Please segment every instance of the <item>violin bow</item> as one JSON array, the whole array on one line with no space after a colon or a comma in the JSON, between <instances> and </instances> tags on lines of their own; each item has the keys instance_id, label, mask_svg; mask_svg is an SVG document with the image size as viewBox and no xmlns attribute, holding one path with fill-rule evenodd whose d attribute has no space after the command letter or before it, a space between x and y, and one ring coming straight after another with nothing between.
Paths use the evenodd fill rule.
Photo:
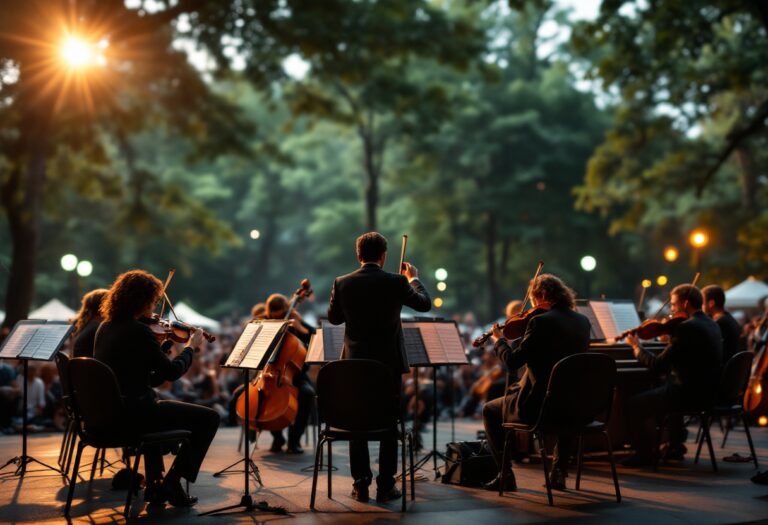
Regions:
<instances>
[{"instance_id":1,"label":"violin bow","mask_svg":"<svg viewBox=\"0 0 768 525\"><path fill-rule=\"evenodd\" d=\"M668 305L671 300L671 293L670 297L662 304L653 317L654 319L658 317L662 310ZM690 287L695 287L699 279L701 274L700 272L696 272L696 273ZM684 301L686 303L689 299L691 288L689 288Z\"/></svg>"},{"instance_id":2,"label":"violin bow","mask_svg":"<svg viewBox=\"0 0 768 525\"><path fill-rule=\"evenodd\" d=\"M176 268L170 268L168 275L163 285L162 292L162 296L164 300L161 305L161 310L159 316L161 319L164 314L164 310L166 302L167 302L174 316L176 315L166 293L166 291L175 274Z\"/></svg>"},{"instance_id":3,"label":"violin bow","mask_svg":"<svg viewBox=\"0 0 768 525\"><path fill-rule=\"evenodd\" d=\"M544 264L541 260L538 263L537 269L527 289L526 294L523 300L521 311L524 311L527 304L530 299L530 294L532 285L536 280L540 274Z\"/></svg>"}]
</instances>

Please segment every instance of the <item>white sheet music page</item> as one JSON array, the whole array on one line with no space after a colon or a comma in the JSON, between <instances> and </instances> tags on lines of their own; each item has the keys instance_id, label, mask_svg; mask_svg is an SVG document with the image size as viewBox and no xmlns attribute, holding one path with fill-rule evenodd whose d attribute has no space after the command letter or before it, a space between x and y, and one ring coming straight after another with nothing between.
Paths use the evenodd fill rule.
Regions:
<instances>
[{"instance_id":1,"label":"white sheet music page","mask_svg":"<svg viewBox=\"0 0 768 525\"><path fill-rule=\"evenodd\" d=\"M456 327L453 323L436 323L439 337L446 356L446 363L454 363L458 364L467 362L465 350L459 334Z\"/></svg>"},{"instance_id":2,"label":"white sheet music page","mask_svg":"<svg viewBox=\"0 0 768 525\"><path fill-rule=\"evenodd\" d=\"M37 327L31 339L20 355L20 357L24 357L30 359L38 359L47 360L51 358L52 354L70 329L70 325L66 324L46 324Z\"/></svg>"},{"instance_id":3,"label":"white sheet music page","mask_svg":"<svg viewBox=\"0 0 768 525\"><path fill-rule=\"evenodd\" d=\"M447 358L437 327L437 323L418 323L419 330L420 330L423 342L432 363L444 363Z\"/></svg>"},{"instance_id":4,"label":"white sheet music page","mask_svg":"<svg viewBox=\"0 0 768 525\"><path fill-rule=\"evenodd\" d=\"M256 323L248 323L228 358L225 364L227 366L239 366L242 360L245 356L253 340L259 332L261 328L261 325Z\"/></svg>"},{"instance_id":5,"label":"white sheet music page","mask_svg":"<svg viewBox=\"0 0 768 525\"><path fill-rule=\"evenodd\" d=\"M317 362L318 363L324 362L324 355L323 332L323 328L318 328L315 333L311 338L309 348L307 353L306 362L311 363Z\"/></svg>"},{"instance_id":6,"label":"white sheet music page","mask_svg":"<svg viewBox=\"0 0 768 525\"><path fill-rule=\"evenodd\" d=\"M640 324L640 319L634 305L628 302L611 303L611 308L617 328L619 334L636 327Z\"/></svg>"},{"instance_id":7,"label":"white sheet music page","mask_svg":"<svg viewBox=\"0 0 768 525\"><path fill-rule=\"evenodd\" d=\"M33 337L40 325L30 325L20 324L14 329L13 337L6 340L1 352L0 353L0 358L7 358L14 359L19 356Z\"/></svg>"},{"instance_id":8,"label":"white sheet music page","mask_svg":"<svg viewBox=\"0 0 768 525\"><path fill-rule=\"evenodd\" d=\"M612 312L611 303L604 301L591 301L590 304L606 339L612 339L618 336L620 333L618 329Z\"/></svg>"},{"instance_id":9,"label":"white sheet music page","mask_svg":"<svg viewBox=\"0 0 768 525\"><path fill-rule=\"evenodd\" d=\"M248 368L257 369L264 355L268 350L270 345L277 334L286 322L266 322L264 323L253 323L262 328L257 333L255 340L249 346L246 350L247 353L240 362L239 366L242 368Z\"/></svg>"}]
</instances>

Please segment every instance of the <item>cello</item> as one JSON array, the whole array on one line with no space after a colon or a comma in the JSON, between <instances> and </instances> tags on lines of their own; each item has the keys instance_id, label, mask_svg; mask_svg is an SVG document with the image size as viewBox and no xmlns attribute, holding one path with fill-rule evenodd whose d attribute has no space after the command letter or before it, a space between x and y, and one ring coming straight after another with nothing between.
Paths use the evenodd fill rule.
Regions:
<instances>
[{"instance_id":1,"label":"cello","mask_svg":"<svg viewBox=\"0 0 768 525\"><path fill-rule=\"evenodd\" d=\"M765 380L768 374L768 357L766 353L768 337L768 316L765 316L755 330L755 335L751 351L755 354L748 384L744 399L744 409L751 419L764 427L764 423L760 423L761 417L768 415L768 393L764 391L767 386Z\"/></svg>"},{"instance_id":2,"label":"cello","mask_svg":"<svg viewBox=\"0 0 768 525\"><path fill-rule=\"evenodd\" d=\"M248 429L278 431L292 424L298 410L298 390L293 384L294 376L301 372L306 358L307 351L303 344L295 335L286 331L282 339L266 365L249 385L249 414L245 415L245 396L241 394L236 403L236 412L239 418L248 424ZM308 279L304 279L293 295L284 319L289 320L296 306L313 292Z\"/></svg>"}]
</instances>

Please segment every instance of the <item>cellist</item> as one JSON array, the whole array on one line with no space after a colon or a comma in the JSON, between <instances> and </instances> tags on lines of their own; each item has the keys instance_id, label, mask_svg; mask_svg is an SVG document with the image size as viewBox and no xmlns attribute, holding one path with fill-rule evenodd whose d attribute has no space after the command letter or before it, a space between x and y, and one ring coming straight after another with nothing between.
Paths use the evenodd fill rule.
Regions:
<instances>
[{"instance_id":1,"label":"cellist","mask_svg":"<svg viewBox=\"0 0 768 525\"><path fill-rule=\"evenodd\" d=\"M304 365L302 372L294 376L293 384L298 390L298 409L295 420L288 428L287 452L291 454L300 454L304 452L301 446L301 438L305 431L316 393L314 386L307 374L308 365ZM284 295L276 293L269 296L265 304L264 317L268 319L284 319L291 303ZM304 321L299 313L295 309L291 312L289 329L305 346L309 345L310 338L315 331L313 327ZM269 451L276 452L281 452L283 447L286 443L282 430L272 431L273 441Z\"/></svg>"}]
</instances>

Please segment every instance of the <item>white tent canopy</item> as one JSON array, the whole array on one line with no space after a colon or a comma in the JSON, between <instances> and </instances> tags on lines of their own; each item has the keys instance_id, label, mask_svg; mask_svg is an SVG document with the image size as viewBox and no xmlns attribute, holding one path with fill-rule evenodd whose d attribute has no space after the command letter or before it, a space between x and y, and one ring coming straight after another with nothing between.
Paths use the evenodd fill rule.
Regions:
<instances>
[{"instance_id":1,"label":"white tent canopy","mask_svg":"<svg viewBox=\"0 0 768 525\"><path fill-rule=\"evenodd\" d=\"M37 309L29 313L28 318L31 319L40 319L58 321L68 321L75 317L76 312L65 305L59 300L54 298Z\"/></svg>"},{"instance_id":2,"label":"white tent canopy","mask_svg":"<svg viewBox=\"0 0 768 525\"><path fill-rule=\"evenodd\" d=\"M768 296L768 285L752 276L751 276L743 282L731 288L725 292L726 298L726 309L743 308L757 308L759 299Z\"/></svg>"},{"instance_id":3,"label":"white tent canopy","mask_svg":"<svg viewBox=\"0 0 768 525\"><path fill-rule=\"evenodd\" d=\"M5 316L5 312L1 311L0 312L0 322L1 324L4 320Z\"/></svg>"},{"instance_id":4,"label":"white tent canopy","mask_svg":"<svg viewBox=\"0 0 768 525\"><path fill-rule=\"evenodd\" d=\"M180 321L195 326L203 328L211 332L220 332L220 323L197 312L184 302L180 302L174 305L174 310ZM174 317L168 311L169 317Z\"/></svg>"}]
</instances>

